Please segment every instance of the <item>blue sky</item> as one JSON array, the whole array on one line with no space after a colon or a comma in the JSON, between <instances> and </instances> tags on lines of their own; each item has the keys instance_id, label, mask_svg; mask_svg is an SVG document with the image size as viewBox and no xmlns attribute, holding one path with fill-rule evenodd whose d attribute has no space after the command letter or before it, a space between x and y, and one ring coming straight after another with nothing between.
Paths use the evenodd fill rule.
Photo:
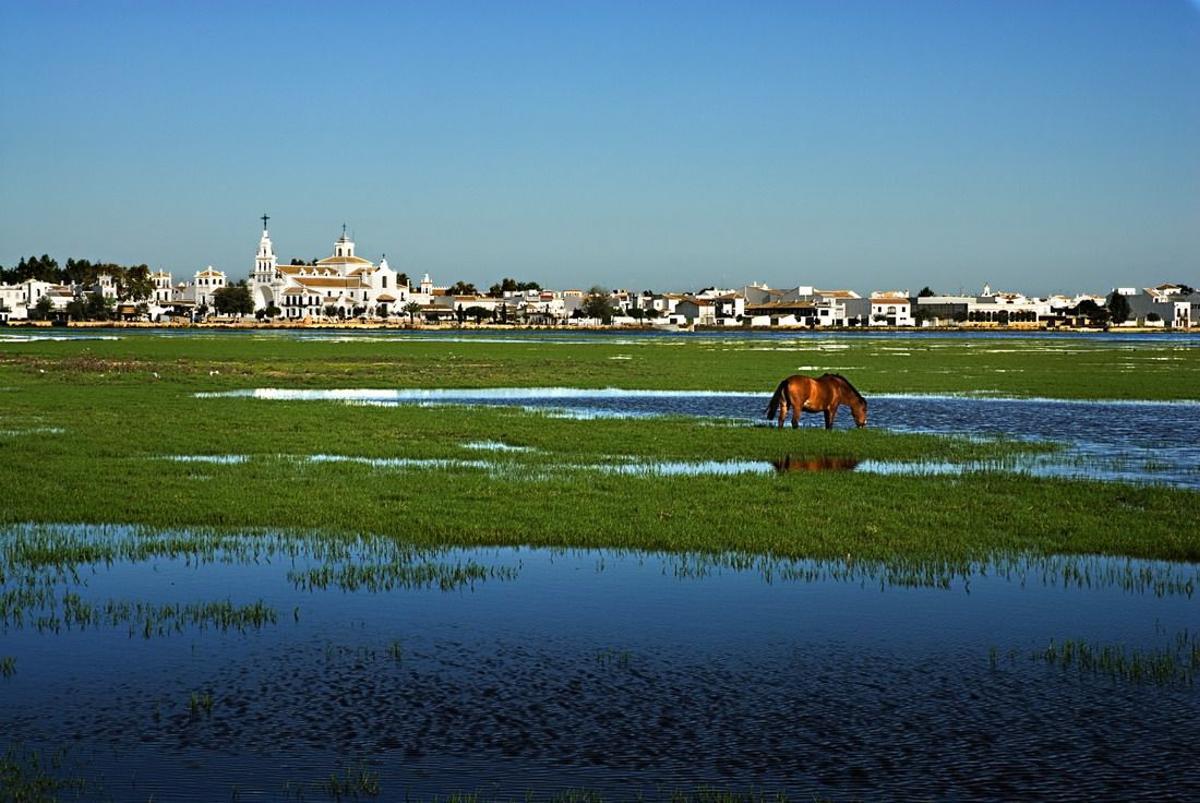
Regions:
<instances>
[{"instance_id":1,"label":"blue sky","mask_svg":"<svg viewBox=\"0 0 1200 803\"><path fill-rule=\"evenodd\" d=\"M324 257L346 221L362 254L416 274L488 284L505 274L550 285L658 289L764 281L771 284L955 290L990 283L1034 293L1200 279L1200 7L1187 1L1021 0L930 2L612 2L204 3L0 2L0 265L35 252L161 266L181 276L210 263L238 277L249 273L264 210L281 259Z\"/></svg>"}]
</instances>

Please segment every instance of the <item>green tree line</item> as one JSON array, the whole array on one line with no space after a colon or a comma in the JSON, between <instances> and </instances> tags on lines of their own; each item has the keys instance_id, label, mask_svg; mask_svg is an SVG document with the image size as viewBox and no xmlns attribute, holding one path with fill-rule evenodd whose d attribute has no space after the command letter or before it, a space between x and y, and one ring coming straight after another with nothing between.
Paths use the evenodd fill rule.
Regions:
<instances>
[{"instance_id":1,"label":"green tree line","mask_svg":"<svg viewBox=\"0 0 1200 803\"><path fill-rule=\"evenodd\" d=\"M148 265L123 266L119 264L69 258L63 266L50 256L44 254L40 256L22 257L15 267L7 269L0 266L0 284L16 284L32 279L56 284L92 286L96 283L100 275L107 274L113 277L117 286L118 297L122 299L139 300L149 298L153 291L153 283Z\"/></svg>"}]
</instances>

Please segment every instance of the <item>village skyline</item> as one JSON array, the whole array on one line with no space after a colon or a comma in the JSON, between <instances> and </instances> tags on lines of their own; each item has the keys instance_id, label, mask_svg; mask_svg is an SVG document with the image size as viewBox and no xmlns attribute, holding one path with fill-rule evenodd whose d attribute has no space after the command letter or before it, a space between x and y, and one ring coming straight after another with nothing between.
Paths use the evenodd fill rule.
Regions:
<instances>
[{"instance_id":1,"label":"village skyline","mask_svg":"<svg viewBox=\"0 0 1200 803\"><path fill-rule=\"evenodd\" d=\"M916 275L913 281L887 283L887 277L869 287L844 283L845 288L868 294L886 288L887 292L910 292L915 297L921 289L945 296L985 295L993 286L999 292L1015 292L1032 297L1104 295L1118 288L1157 287L1168 281L1187 288L1200 286L1200 269L1151 274L1143 269L1131 269L1122 274L1123 281L1104 287L1102 282L1057 285L1048 290L1038 290L1007 280L1007 271L994 276L978 270L964 269L957 280L937 285L927 277ZM555 282L542 275L527 271L516 275L488 276L466 266L445 272L451 280L445 287L457 285L477 288L481 294L502 281L516 281L567 290L587 290L603 286L617 292L661 292L691 294L717 288L759 285L766 287L833 286L839 282L824 280L842 274L834 268L824 269L798 267L782 281L768 282L752 270L744 273L722 272L723 281L696 282L667 286L650 275L622 286L598 276L574 285ZM246 269L198 260L183 266L169 266L135 258L125 263L73 255L61 261L64 270L72 260L98 265L140 265L155 273L166 273L187 277L203 271L217 270L232 284L253 279L255 268L253 260L241 259ZM50 258L58 265L58 260L46 251L39 256L35 249L8 265L0 263L0 284L22 280L32 274L21 275L22 266ZM388 259L386 250L374 249L372 264L382 262L395 268L396 272L414 278L431 271L411 262L403 253ZM331 251L328 245L310 249L312 256L296 256L297 248L272 255L285 265L314 264L322 258L319 253L334 253L336 242ZM350 224L341 223L340 236L354 242L354 229ZM259 217L264 233L273 217L264 213ZM305 243L314 239L310 231L304 236Z\"/></svg>"},{"instance_id":2,"label":"village skyline","mask_svg":"<svg viewBox=\"0 0 1200 803\"><path fill-rule=\"evenodd\" d=\"M519 14L485 3L355 4L332 15L316 5L226 4L6 3L6 26L20 31L3 54L6 125L0 128L0 264L11 266L30 253L68 255L186 272L211 264L234 276L242 270L248 219L268 208L284 259L320 257L344 220L372 260L479 283L505 275L570 286L732 286L751 279L777 286L826 275L852 287L980 288L986 281L1036 294L1157 282L1200 273L1200 47L1200 12L1189 2L950 3L928 0L908 3L760 4L621 3L523 3ZM280 58L329 46L353 48L352 60Z\"/></svg>"},{"instance_id":3,"label":"village skyline","mask_svg":"<svg viewBox=\"0 0 1200 803\"><path fill-rule=\"evenodd\" d=\"M471 282L436 283L428 271L415 276L391 266L384 255L377 263L358 254L346 223L326 258L280 260L268 228L270 216L265 213L252 267L243 279L209 265L176 282L172 272L69 259L61 268L51 257L21 259L13 270L0 268L0 319L4 322L114 320L160 323L195 323L213 319L312 324L356 320L366 323L452 324L621 325L752 327L897 327L977 324L1051 327L1062 326L1126 325L1186 329L1200 323L1200 295L1189 283L1163 283L1150 287L1120 286L1100 295L1083 290L1040 296L986 284L976 292L874 288L865 294L844 286L805 284L774 286L755 280L738 285L634 290L593 285L585 290L504 276L485 289Z\"/></svg>"}]
</instances>

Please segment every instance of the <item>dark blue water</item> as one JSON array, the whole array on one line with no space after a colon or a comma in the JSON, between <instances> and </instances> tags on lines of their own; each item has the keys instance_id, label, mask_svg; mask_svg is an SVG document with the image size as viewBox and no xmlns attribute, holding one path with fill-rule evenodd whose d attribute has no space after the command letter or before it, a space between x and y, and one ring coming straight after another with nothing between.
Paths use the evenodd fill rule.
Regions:
<instances>
[{"instance_id":1,"label":"dark blue water","mask_svg":"<svg viewBox=\"0 0 1200 803\"><path fill-rule=\"evenodd\" d=\"M114 528L16 528L0 531L6 594L34 579L87 600L161 604L226 600L241 606L260 601L279 613L275 622L240 629L188 626L148 638L125 622L54 631L36 626L38 610L24 610L21 625L6 607L0 654L15 657L15 675L0 679L0 733L36 751L67 751L61 774L89 779L88 799L208 800L284 798L286 788L320 799L319 781L340 767L361 764L379 779L386 800L468 789L512 797L586 786L616 800L702 786L785 791L797 798L1193 797L1200 792L1193 745L1200 695L1182 676L1154 683L1050 664L1035 657L1050 644L1072 639L1150 653L1200 628L1196 566L1097 559L1048 559L909 574L867 566L599 552L493 549L411 554L382 542L341 549L273 536L230 537L197 555L161 554L71 565L65 574L29 564L17 547L39 538L61 545L98 541L128 545L164 537ZM378 567L384 576L401 566L464 567L483 572L469 581L311 585L311 570ZM196 692L212 694L211 712L193 712L187 703Z\"/></svg>"}]
</instances>

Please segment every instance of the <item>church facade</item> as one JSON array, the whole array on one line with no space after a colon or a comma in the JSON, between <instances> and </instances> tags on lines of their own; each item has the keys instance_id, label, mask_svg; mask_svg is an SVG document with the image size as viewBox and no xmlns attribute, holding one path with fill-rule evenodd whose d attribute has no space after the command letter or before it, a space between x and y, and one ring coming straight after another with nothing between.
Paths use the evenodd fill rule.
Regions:
<instances>
[{"instance_id":1,"label":"church facade","mask_svg":"<svg viewBox=\"0 0 1200 803\"><path fill-rule=\"evenodd\" d=\"M256 312L275 306L284 319L314 318L333 314L339 317L385 317L403 314L403 307L414 299L406 281L397 283L397 274L388 265L385 256L378 265L355 254L355 243L347 236L344 225L341 237L335 242L331 256L307 265L280 265L274 252L264 216L264 225L250 281L250 289Z\"/></svg>"}]
</instances>

